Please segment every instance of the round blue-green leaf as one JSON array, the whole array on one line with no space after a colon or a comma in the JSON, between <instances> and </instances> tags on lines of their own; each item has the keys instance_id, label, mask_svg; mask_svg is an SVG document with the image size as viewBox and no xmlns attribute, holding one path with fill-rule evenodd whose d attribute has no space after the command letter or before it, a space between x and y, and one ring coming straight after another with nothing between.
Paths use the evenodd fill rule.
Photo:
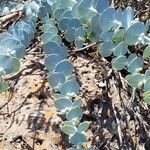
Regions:
<instances>
[{"instance_id":1,"label":"round blue-green leaf","mask_svg":"<svg viewBox=\"0 0 150 150\"><path fill-rule=\"evenodd\" d=\"M60 89L60 93L63 95L73 96L79 92L80 87L76 80L69 80L67 81L62 85Z\"/></svg>"},{"instance_id":2,"label":"round blue-green leaf","mask_svg":"<svg viewBox=\"0 0 150 150\"><path fill-rule=\"evenodd\" d=\"M139 74L131 74L125 77L126 81L127 79L128 84L132 86L132 87L139 88L143 85L144 81L144 76L145 75L141 74L137 73Z\"/></svg>"},{"instance_id":3,"label":"round blue-green leaf","mask_svg":"<svg viewBox=\"0 0 150 150\"><path fill-rule=\"evenodd\" d=\"M85 121L83 122L78 125L77 131L81 133L81 132L85 132L89 127L89 125L90 125L88 121Z\"/></svg>"},{"instance_id":4,"label":"round blue-green leaf","mask_svg":"<svg viewBox=\"0 0 150 150\"><path fill-rule=\"evenodd\" d=\"M79 3L78 7L78 11L80 15L80 16L84 16L84 17L88 15L90 10L89 7L90 9L92 1L90 0L83 0Z\"/></svg>"},{"instance_id":5,"label":"round blue-green leaf","mask_svg":"<svg viewBox=\"0 0 150 150\"><path fill-rule=\"evenodd\" d=\"M13 56L19 59L22 59L20 58L24 57L25 53L26 53L26 49L25 49L24 45L22 45L21 43L19 44L15 47L11 46L10 48L9 45L4 45L4 44L0 46L0 55L4 55Z\"/></svg>"},{"instance_id":6,"label":"round blue-green leaf","mask_svg":"<svg viewBox=\"0 0 150 150\"><path fill-rule=\"evenodd\" d=\"M71 100L63 97L62 97L58 99L54 102L54 104L57 110L58 109L60 111L67 108L71 108L71 107L73 103Z\"/></svg>"},{"instance_id":7,"label":"round blue-green leaf","mask_svg":"<svg viewBox=\"0 0 150 150\"><path fill-rule=\"evenodd\" d=\"M69 27L70 18L64 18L60 20L58 24L59 29L63 31L66 31Z\"/></svg>"},{"instance_id":8,"label":"round blue-green leaf","mask_svg":"<svg viewBox=\"0 0 150 150\"><path fill-rule=\"evenodd\" d=\"M46 49L46 53L49 54L57 54L61 56L61 58L65 58L64 59L67 57L68 53L68 51L66 47L62 46L57 46L59 45L54 42L49 42L45 44L44 49L45 51Z\"/></svg>"},{"instance_id":9,"label":"round blue-green leaf","mask_svg":"<svg viewBox=\"0 0 150 150\"><path fill-rule=\"evenodd\" d=\"M131 53L128 57L128 63L129 63L134 59L139 56L136 55L136 53Z\"/></svg>"},{"instance_id":10,"label":"round blue-green leaf","mask_svg":"<svg viewBox=\"0 0 150 150\"><path fill-rule=\"evenodd\" d=\"M60 55L56 54L52 54L48 55L45 59L45 60L44 64L46 68L50 71L53 71L57 63L61 61L62 59L62 57Z\"/></svg>"},{"instance_id":11,"label":"round blue-green leaf","mask_svg":"<svg viewBox=\"0 0 150 150\"><path fill-rule=\"evenodd\" d=\"M38 14L40 6L34 1L33 1L29 3L31 5L26 7L30 7L33 13Z\"/></svg>"},{"instance_id":12,"label":"round blue-green leaf","mask_svg":"<svg viewBox=\"0 0 150 150\"><path fill-rule=\"evenodd\" d=\"M48 54L52 54L53 53L53 49L56 47L58 47L58 44L56 42L52 42L51 41L47 42L47 43L43 45L43 48L47 55Z\"/></svg>"},{"instance_id":13,"label":"round blue-green leaf","mask_svg":"<svg viewBox=\"0 0 150 150\"><path fill-rule=\"evenodd\" d=\"M64 127L66 125L73 126L75 125L74 121L64 121L63 124Z\"/></svg>"},{"instance_id":14,"label":"round blue-green leaf","mask_svg":"<svg viewBox=\"0 0 150 150\"><path fill-rule=\"evenodd\" d=\"M148 92L144 92L143 97L144 95L144 102L150 105L150 91L146 91Z\"/></svg>"},{"instance_id":15,"label":"round blue-green leaf","mask_svg":"<svg viewBox=\"0 0 150 150\"><path fill-rule=\"evenodd\" d=\"M123 12L122 19L122 26L126 29L130 27L131 23L131 22L134 18L134 12L132 7L128 6Z\"/></svg>"},{"instance_id":16,"label":"round blue-green leaf","mask_svg":"<svg viewBox=\"0 0 150 150\"><path fill-rule=\"evenodd\" d=\"M0 68L3 68L6 73L7 74L14 73L18 71L19 71L20 67L20 62L17 58L13 57L11 57L4 55L0 55Z\"/></svg>"},{"instance_id":17,"label":"round blue-green leaf","mask_svg":"<svg viewBox=\"0 0 150 150\"><path fill-rule=\"evenodd\" d=\"M80 17L78 10L78 3L76 3L72 8L72 16L77 18L81 18Z\"/></svg>"},{"instance_id":18,"label":"round blue-green leaf","mask_svg":"<svg viewBox=\"0 0 150 150\"><path fill-rule=\"evenodd\" d=\"M124 39L127 44L129 45L133 45L139 42L139 38L142 33L144 33L144 27L145 29L144 24L143 22L138 22L133 24L126 30L126 31L124 35Z\"/></svg>"},{"instance_id":19,"label":"round blue-green leaf","mask_svg":"<svg viewBox=\"0 0 150 150\"><path fill-rule=\"evenodd\" d=\"M20 44L22 44L15 38L9 37L11 38L3 39L3 41L1 41L1 45L4 47L14 49Z\"/></svg>"},{"instance_id":20,"label":"round blue-green leaf","mask_svg":"<svg viewBox=\"0 0 150 150\"><path fill-rule=\"evenodd\" d=\"M11 38L9 38L7 39L2 41L1 44L1 45L7 49L7 51L10 51L10 53L19 59L23 57L24 57L24 56L26 52L25 46L19 42L19 41L14 38L15 39Z\"/></svg>"},{"instance_id":21,"label":"round blue-green leaf","mask_svg":"<svg viewBox=\"0 0 150 150\"><path fill-rule=\"evenodd\" d=\"M80 21L76 18L72 18L74 19L71 19L68 26L70 27L68 28L75 28L76 29L80 27L81 25Z\"/></svg>"},{"instance_id":22,"label":"round blue-green leaf","mask_svg":"<svg viewBox=\"0 0 150 150\"><path fill-rule=\"evenodd\" d=\"M43 27L44 29L43 28L44 33L50 33L54 35L57 35L58 34L58 30L56 26L51 26L47 24Z\"/></svg>"},{"instance_id":23,"label":"round blue-green leaf","mask_svg":"<svg viewBox=\"0 0 150 150\"><path fill-rule=\"evenodd\" d=\"M61 1L61 7L63 7L67 9L69 9L73 7L77 2L78 1L70 0L72 1L68 0L70 1L66 0L68 1Z\"/></svg>"},{"instance_id":24,"label":"round blue-green leaf","mask_svg":"<svg viewBox=\"0 0 150 150\"><path fill-rule=\"evenodd\" d=\"M9 86L8 83L7 83L4 81L0 81L0 92L6 92L7 91Z\"/></svg>"},{"instance_id":25,"label":"round blue-green leaf","mask_svg":"<svg viewBox=\"0 0 150 150\"><path fill-rule=\"evenodd\" d=\"M150 69L147 69L145 73L145 79L149 78L150 76Z\"/></svg>"},{"instance_id":26,"label":"round blue-green leaf","mask_svg":"<svg viewBox=\"0 0 150 150\"><path fill-rule=\"evenodd\" d=\"M78 27L75 31L75 37L85 37L86 35L86 30L82 27Z\"/></svg>"},{"instance_id":27,"label":"round blue-green leaf","mask_svg":"<svg viewBox=\"0 0 150 150\"><path fill-rule=\"evenodd\" d=\"M137 72L142 69L143 69L144 63L142 58L136 57L131 61L130 61L127 67L128 67L129 72L134 73L132 72Z\"/></svg>"},{"instance_id":28,"label":"round blue-green leaf","mask_svg":"<svg viewBox=\"0 0 150 150\"><path fill-rule=\"evenodd\" d=\"M65 37L68 42L73 42L75 39L75 28L69 28L65 33Z\"/></svg>"},{"instance_id":29,"label":"round blue-green leaf","mask_svg":"<svg viewBox=\"0 0 150 150\"><path fill-rule=\"evenodd\" d=\"M35 32L35 28L34 28L28 24L22 21L21 21L16 24L14 25L17 27L21 29L25 29L25 31L29 34L31 34Z\"/></svg>"},{"instance_id":30,"label":"round blue-green leaf","mask_svg":"<svg viewBox=\"0 0 150 150\"><path fill-rule=\"evenodd\" d=\"M72 19L73 18L72 13L70 10L67 10L62 14L61 19L66 18L66 17Z\"/></svg>"},{"instance_id":31,"label":"round blue-green leaf","mask_svg":"<svg viewBox=\"0 0 150 150\"><path fill-rule=\"evenodd\" d=\"M62 40L60 36L58 35L56 35L51 38L51 42L56 42L59 46L62 42Z\"/></svg>"},{"instance_id":32,"label":"round blue-green leaf","mask_svg":"<svg viewBox=\"0 0 150 150\"><path fill-rule=\"evenodd\" d=\"M115 16L116 10L114 8L108 7L109 8L105 9L100 17L99 23L100 21L100 27L102 31L107 31L111 30L111 27L112 29L115 25Z\"/></svg>"},{"instance_id":33,"label":"round blue-green leaf","mask_svg":"<svg viewBox=\"0 0 150 150\"><path fill-rule=\"evenodd\" d=\"M106 42L102 43L104 44L99 44L97 48L99 49L97 49L100 54L104 57L108 57L112 55L112 53L114 46L113 42L110 41Z\"/></svg>"},{"instance_id":34,"label":"round blue-green leaf","mask_svg":"<svg viewBox=\"0 0 150 150\"><path fill-rule=\"evenodd\" d=\"M54 73L53 73L48 76L48 83L49 83L51 87L55 89L56 87L58 90L65 81L65 76L61 73L56 73L58 72Z\"/></svg>"},{"instance_id":35,"label":"round blue-green leaf","mask_svg":"<svg viewBox=\"0 0 150 150\"><path fill-rule=\"evenodd\" d=\"M98 0L96 7L97 12L101 14L103 11L109 7L109 1L107 0Z\"/></svg>"},{"instance_id":36,"label":"round blue-green leaf","mask_svg":"<svg viewBox=\"0 0 150 150\"><path fill-rule=\"evenodd\" d=\"M45 32L42 36L42 40L44 44L45 44L51 41L51 40L53 36L53 34L48 32Z\"/></svg>"},{"instance_id":37,"label":"round blue-green leaf","mask_svg":"<svg viewBox=\"0 0 150 150\"><path fill-rule=\"evenodd\" d=\"M84 44L85 40L83 39L75 39L75 42L74 43L77 48L82 48Z\"/></svg>"},{"instance_id":38,"label":"round blue-green leaf","mask_svg":"<svg viewBox=\"0 0 150 150\"><path fill-rule=\"evenodd\" d=\"M10 33L11 34L17 39L24 45L27 47L28 46L30 41L32 38L32 32L31 34L26 32L26 30L22 28L17 27L17 26L14 25L12 26L8 29L9 34ZM12 39L14 39L13 37Z\"/></svg>"},{"instance_id":39,"label":"round blue-green leaf","mask_svg":"<svg viewBox=\"0 0 150 150\"><path fill-rule=\"evenodd\" d=\"M119 7L116 11L115 18L118 23L118 25L119 23L121 27L122 25L122 17L123 13L121 8Z\"/></svg>"},{"instance_id":40,"label":"round blue-green leaf","mask_svg":"<svg viewBox=\"0 0 150 150\"><path fill-rule=\"evenodd\" d=\"M144 49L143 58L150 58L150 46L148 46Z\"/></svg>"},{"instance_id":41,"label":"round blue-green leaf","mask_svg":"<svg viewBox=\"0 0 150 150\"><path fill-rule=\"evenodd\" d=\"M66 116L67 120L81 120L82 116L83 116L83 112L82 112L81 108L77 107L75 108L74 108L67 112Z\"/></svg>"},{"instance_id":42,"label":"round blue-green leaf","mask_svg":"<svg viewBox=\"0 0 150 150\"><path fill-rule=\"evenodd\" d=\"M55 18L59 21L60 20L62 15L65 10L60 8L61 9L56 9L53 14Z\"/></svg>"},{"instance_id":43,"label":"round blue-green leaf","mask_svg":"<svg viewBox=\"0 0 150 150\"><path fill-rule=\"evenodd\" d=\"M125 30L123 29L117 29L115 30L112 40L113 38L113 42L115 42L117 44L123 41L124 40L124 36Z\"/></svg>"},{"instance_id":44,"label":"round blue-green leaf","mask_svg":"<svg viewBox=\"0 0 150 150\"><path fill-rule=\"evenodd\" d=\"M0 34L0 45L4 39L5 40L9 38L12 38L13 40L14 36L7 32L4 32Z\"/></svg>"},{"instance_id":45,"label":"round blue-green leaf","mask_svg":"<svg viewBox=\"0 0 150 150\"><path fill-rule=\"evenodd\" d=\"M44 18L48 17L49 14L48 13L45 6L41 6L39 10L38 17L43 20Z\"/></svg>"},{"instance_id":46,"label":"round blue-green leaf","mask_svg":"<svg viewBox=\"0 0 150 150\"><path fill-rule=\"evenodd\" d=\"M45 21L44 19L44 23L43 21L44 25L52 26L55 26L55 19L51 18L49 18L47 17Z\"/></svg>"},{"instance_id":47,"label":"round blue-green leaf","mask_svg":"<svg viewBox=\"0 0 150 150\"><path fill-rule=\"evenodd\" d=\"M110 31L106 31L108 32L102 32L100 36L101 39L106 42L109 41L111 41L113 37L114 32Z\"/></svg>"},{"instance_id":48,"label":"round blue-green leaf","mask_svg":"<svg viewBox=\"0 0 150 150\"><path fill-rule=\"evenodd\" d=\"M124 42L119 43L116 47L115 47L113 52L114 56L125 55L128 51L128 45Z\"/></svg>"},{"instance_id":49,"label":"round blue-green leaf","mask_svg":"<svg viewBox=\"0 0 150 150\"><path fill-rule=\"evenodd\" d=\"M70 140L72 144L77 145L86 141L86 136L84 134L76 132L71 138Z\"/></svg>"},{"instance_id":50,"label":"round blue-green leaf","mask_svg":"<svg viewBox=\"0 0 150 150\"><path fill-rule=\"evenodd\" d=\"M66 47L62 46L56 46L58 47L54 47L52 51L52 52L57 54L61 56L62 58L66 58L68 54L68 49Z\"/></svg>"},{"instance_id":51,"label":"round blue-green leaf","mask_svg":"<svg viewBox=\"0 0 150 150\"><path fill-rule=\"evenodd\" d=\"M147 91L143 93L143 95L144 97L150 94L150 91Z\"/></svg>"},{"instance_id":52,"label":"round blue-green leaf","mask_svg":"<svg viewBox=\"0 0 150 150\"><path fill-rule=\"evenodd\" d=\"M35 17L31 18L24 19L24 22L28 24L33 28L35 29L36 25L36 17L34 18Z\"/></svg>"},{"instance_id":53,"label":"round blue-green leaf","mask_svg":"<svg viewBox=\"0 0 150 150\"><path fill-rule=\"evenodd\" d=\"M149 91L150 89L150 75L145 81L144 85L144 89L145 91Z\"/></svg>"},{"instance_id":54,"label":"round blue-green leaf","mask_svg":"<svg viewBox=\"0 0 150 150\"><path fill-rule=\"evenodd\" d=\"M59 72L65 75L66 76L68 76L72 74L73 70L73 66L71 62L69 60L65 59L61 61L57 64L56 63L55 71L58 72Z\"/></svg>"},{"instance_id":55,"label":"round blue-green leaf","mask_svg":"<svg viewBox=\"0 0 150 150\"><path fill-rule=\"evenodd\" d=\"M121 70L124 69L127 63L127 57L122 55L121 55L117 57L112 60L112 64L113 68L117 70Z\"/></svg>"},{"instance_id":56,"label":"round blue-green leaf","mask_svg":"<svg viewBox=\"0 0 150 150\"><path fill-rule=\"evenodd\" d=\"M78 99L79 100L75 100L72 105L72 108L79 107L81 107L83 103L82 100Z\"/></svg>"},{"instance_id":57,"label":"round blue-green leaf","mask_svg":"<svg viewBox=\"0 0 150 150\"><path fill-rule=\"evenodd\" d=\"M62 125L61 129L64 133L68 135L75 134L77 131L76 127L71 126L67 125L63 126Z\"/></svg>"},{"instance_id":58,"label":"round blue-green leaf","mask_svg":"<svg viewBox=\"0 0 150 150\"><path fill-rule=\"evenodd\" d=\"M98 28L100 31L101 29L100 30L100 25L99 18L100 20L100 15L95 15L91 20L91 25L90 23L91 27L95 28L93 29Z\"/></svg>"}]
</instances>

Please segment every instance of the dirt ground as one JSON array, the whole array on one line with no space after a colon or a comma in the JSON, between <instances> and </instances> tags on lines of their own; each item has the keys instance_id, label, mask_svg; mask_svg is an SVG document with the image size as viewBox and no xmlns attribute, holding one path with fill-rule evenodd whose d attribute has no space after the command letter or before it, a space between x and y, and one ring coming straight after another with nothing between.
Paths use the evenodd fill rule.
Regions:
<instances>
[{"instance_id":1,"label":"dirt ground","mask_svg":"<svg viewBox=\"0 0 150 150\"><path fill-rule=\"evenodd\" d=\"M74 65L74 71L77 77L77 80L80 85L80 90L79 97L82 97L84 114L82 120L90 121L90 127L87 132L88 140L84 147L92 147L96 150L150 150L150 107L142 101L141 90L135 90L128 86L126 82L123 78L126 74L126 72L115 72L111 67L110 61L103 58L92 48L90 49L74 53L70 52L68 59L70 59ZM70 147L67 137L61 132L59 126L62 121L61 117L58 115L54 105L54 98L55 96L53 91L46 81L47 72L43 65L44 59L45 56L41 47L40 37L41 33L39 29L38 29L34 39L31 43L30 47L27 50L27 54L21 61L21 65L20 72L12 76L5 77L11 87L7 93L0 93L0 150L65 150ZM115 6L119 5L126 6L126 4L130 4L134 6L138 16L142 19L145 20L149 19L150 12L146 5L150 6L148 1L142 1L140 5L134 1L126 2L115 1ZM5 25L4 27L0 30L5 30Z\"/></svg>"}]
</instances>

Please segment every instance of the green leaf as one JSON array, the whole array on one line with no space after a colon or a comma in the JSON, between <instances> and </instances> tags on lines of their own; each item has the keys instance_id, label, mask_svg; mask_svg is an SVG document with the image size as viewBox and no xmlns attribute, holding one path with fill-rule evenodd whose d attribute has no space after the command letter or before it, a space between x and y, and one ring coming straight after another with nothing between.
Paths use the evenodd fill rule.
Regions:
<instances>
[{"instance_id":1,"label":"green leaf","mask_svg":"<svg viewBox=\"0 0 150 150\"><path fill-rule=\"evenodd\" d=\"M56 9L53 14L55 18L59 21L60 21L62 15L65 10L63 9Z\"/></svg>"},{"instance_id":2,"label":"green leaf","mask_svg":"<svg viewBox=\"0 0 150 150\"><path fill-rule=\"evenodd\" d=\"M84 134L76 132L70 139L70 142L75 145L77 145L86 141L86 136Z\"/></svg>"},{"instance_id":3,"label":"green leaf","mask_svg":"<svg viewBox=\"0 0 150 150\"><path fill-rule=\"evenodd\" d=\"M80 87L77 81L75 80L68 80L63 84L62 85L60 89L60 92L61 94L66 96L73 97L79 92L80 88Z\"/></svg>"},{"instance_id":4,"label":"green leaf","mask_svg":"<svg viewBox=\"0 0 150 150\"><path fill-rule=\"evenodd\" d=\"M68 28L70 29L66 30L65 35L66 40L69 42L73 42L75 39L75 28L71 27L73 28Z\"/></svg>"},{"instance_id":5,"label":"green leaf","mask_svg":"<svg viewBox=\"0 0 150 150\"><path fill-rule=\"evenodd\" d=\"M143 58L149 58L150 56L150 46L148 46L144 49Z\"/></svg>"},{"instance_id":6,"label":"green leaf","mask_svg":"<svg viewBox=\"0 0 150 150\"><path fill-rule=\"evenodd\" d=\"M70 126L74 126L76 124L72 121L64 121L63 124L63 126L69 125Z\"/></svg>"},{"instance_id":7,"label":"green leaf","mask_svg":"<svg viewBox=\"0 0 150 150\"><path fill-rule=\"evenodd\" d=\"M65 125L61 127L61 129L64 133L68 135L73 134L75 134L77 132L77 128L69 125Z\"/></svg>"},{"instance_id":8,"label":"green leaf","mask_svg":"<svg viewBox=\"0 0 150 150\"><path fill-rule=\"evenodd\" d=\"M144 97L150 94L150 90L145 92L143 94Z\"/></svg>"},{"instance_id":9,"label":"green leaf","mask_svg":"<svg viewBox=\"0 0 150 150\"><path fill-rule=\"evenodd\" d=\"M144 95L144 102L150 105L150 91L146 91L148 92L144 92L143 97Z\"/></svg>"},{"instance_id":10,"label":"green leaf","mask_svg":"<svg viewBox=\"0 0 150 150\"><path fill-rule=\"evenodd\" d=\"M20 67L20 62L17 58L13 57L11 57L4 55L0 55L0 68L3 68L6 74L14 73L18 71L19 71Z\"/></svg>"},{"instance_id":11,"label":"green leaf","mask_svg":"<svg viewBox=\"0 0 150 150\"><path fill-rule=\"evenodd\" d=\"M149 91L150 89L150 75L145 81L144 86L144 90Z\"/></svg>"},{"instance_id":12,"label":"green leaf","mask_svg":"<svg viewBox=\"0 0 150 150\"><path fill-rule=\"evenodd\" d=\"M99 23L100 21L100 27L102 31L110 31L111 29L112 28L116 25L115 20L115 14L116 10L114 8L108 7L109 8L105 9L100 17Z\"/></svg>"},{"instance_id":13,"label":"green leaf","mask_svg":"<svg viewBox=\"0 0 150 150\"><path fill-rule=\"evenodd\" d=\"M60 111L63 109L71 108L72 104L73 104L71 100L66 98L62 98L64 97L60 98L56 100L55 100L54 104L56 108Z\"/></svg>"},{"instance_id":14,"label":"green leaf","mask_svg":"<svg viewBox=\"0 0 150 150\"><path fill-rule=\"evenodd\" d=\"M97 49L101 56L102 54L103 57L107 57L111 56L114 46L113 42L109 41L108 42L104 42L103 44L100 45L100 43L97 48L99 49Z\"/></svg>"},{"instance_id":15,"label":"green leaf","mask_svg":"<svg viewBox=\"0 0 150 150\"><path fill-rule=\"evenodd\" d=\"M81 120L83 113L81 109L82 108L77 107L72 109L68 112L67 111L66 118L69 120Z\"/></svg>"},{"instance_id":16,"label":"green leaf","mask_svg":"<svg viewBox=\"0 0 150 150\"><path fill-rule=\"evenodd\" d=\"M113 31L108 31L106 32L102 32L100 36L100 38L104 41L111 41L113 37L114 33Z\"/></svg>"},{"instance_id":17,"label":"green leaf","mask_svg":"<svg viewBox=\"0 0 150 150\"><path fill-rule=\"evenodd\" d=\"M113 53L115 56L124 55L128 52L128 45L124 42L122 42L118 44L114 49Z\"/></svg>"},{"instance_id":18,"label":"green leaf","mask_svg":"<svg viewBox=\"0 0 150 150\"><path fill-rule=\"evenodd\" d=\"M79 100L75 100L73 103L72 108L79 107L81 107L83 103L82 100L78 99Z\"/></svg>"},{"instance_id":19,"label":"green leaf","mask_svg":"<svg viewBox=\"0 0 150 150\"><path fill-rule=\"evenodd\" d=\"M132 86L132 87L139 88L141 87L144 82L145 79L143 74L142 74L136 73L138 74L131 74L126 76L125 79L127 80L128 84Z\"/></svg>"},{"instance_id":20,"label":"green leaf","mask_svg":"<svg viewBox=\"0 0 150 150\"><path fill-rule=\"evenodd\" d=\"M131 21L133 20L134 16L134 12L132 8L133 7L128 6L123 12L122 19L122 25L125 29L129 28L130 24L131 26Z\"/></svg>"},{"instance_id":21,"label":"green leaf","mask_svg":"<svg viewBox=\"0 0 150 150\"><path fill-rule=\"evenodd\" d=\"M121 55L112 60L112 64L113 68L117 70L121 70L124 69L127 63L127 59L126 56Z\"/></svg>"},{"instance_id":22,"label":"green leaf","mask_svg":"<svg viewBox=\"0 0 150 150\"><path fill-rule=\"evenodd\" d=\"M84 132L88 129L90 124L88 123L90 122L85 121L83 122L78 125L78 130L77 128L78 132L83 132L84 130Z\"/></svg>"},{"instance_id":23,"label":"green leaf","mask_svg":"<svg viewBox=\"0 0 150 150\"><path fill-rule=\"evenodd\" d=\"M124 38L125 42L129 45L133 45L138 43L139 41L139 39L138 39L143 32L144 34L144 27L145 29L144 24L143 22L137 22L133 24L126 30L126 31L124 35Z\"/></svg>"},{"instance_id":24,"label":"green leaf","mask_svg":"<svg viewBox=\"0 0 150 150\"><path fill-rule=\"evenodd\" d=\"M56 72L51 74L50 74L47 79L48 81L48 82L52 88L54 88L59 89L61 86L65 81L65 77L62 73Z\"/></svg>"},{"instance_id":25,"label":"green leaf","mask_svg":"<svg viewBox=\"0 0 150 150\"><path fill-rule=\"evenodd\" d=\"M123 29L116 29L113 36L113 42L117 44L123 41L125 30Z\"/></svg>"},{"instance_id":26,"label":"green leaf","mask_svg":"<svg viewBox=\"0 0 150 150\"><path fill-rule=\"evenodd\" d=\"M133 72L138 72L139 70L143 69L144 63L142 58L136 57L131 60L130 60L128 65L128 70L129 70L129 72L133 73ZM128 60L130 59L130 58ZM129 56L130 57L130 56Z\"/></svg>"},{"instance_id":27,"label":"green leaf","mask_svg":"<svg viewBox=\"0 0 150 150\"><path fill-rule=\"evenodd\" d=\"M0 92L6 92L7 91L9 86L7 85L9 84L4 81L3 81L1 82L0 83Z\"/></svg>"},{"instance_id":28,"label":"green leaf","mask_svg":"<svg viewBox=\"0 0 150 150\"><path fill-rule=\"evenodd\" d=\"M146 80L149 76L150 78L150 69L149 69L147 70L146 70L145 74L145 78Z\"/></svg>"}]
</instances>

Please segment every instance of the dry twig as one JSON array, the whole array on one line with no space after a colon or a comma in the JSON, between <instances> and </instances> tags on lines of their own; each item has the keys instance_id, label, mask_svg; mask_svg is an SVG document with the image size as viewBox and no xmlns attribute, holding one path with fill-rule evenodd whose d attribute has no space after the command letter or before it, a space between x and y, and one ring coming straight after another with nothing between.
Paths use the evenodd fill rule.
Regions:
<instances>
[{"instance_id":1,"label":"dry twig","mask_svg":"<svg viewBox=\"0 0 150 150\"><path fill-rule=\"evenodd\" d=\"M22 14L23 13L22 10L18 10L20 11L16 11L12 13L11 13L0 18L0 25L5 24L7 22L11 21L11 20L20 18L20 17Z\"/></svg>"}]
</instances>

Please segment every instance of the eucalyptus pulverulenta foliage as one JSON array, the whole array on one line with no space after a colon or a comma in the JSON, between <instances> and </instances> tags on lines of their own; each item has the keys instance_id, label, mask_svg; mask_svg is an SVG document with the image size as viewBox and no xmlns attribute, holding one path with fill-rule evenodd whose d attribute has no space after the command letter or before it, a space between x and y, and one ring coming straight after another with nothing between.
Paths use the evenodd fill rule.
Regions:
<instances>
[{"instance_id":1,"label":"eucalyptus pulverulenta foliage","mask_svg":"<svg viewBox=\"0 0 150 150\"><path fill-rule=\"evenodd\" d=\"M45 63L45 66L49 72L47 79L50 86L53 88L54 92L59 93L59 98L56 98L54 104L59 114L65 115L67 121L64 122L61 126L61 130L66 134L69 136L69 140L71 144L78 146L83 144L86 140L85 132L88 128L89 124L90 123L86 122L81 123L81 121L83 114L81 107L82 107L82 101L76 96L79 92L80 87L75 77L73 64L67 59L68 54L68 50L62 42L61 38L58 33L60 33L59 32L56 26L56 22L55 20L51 18L51 19L47 18L47 15L42 18L43 22L43 28L42 26L43 32L42 38L43 44L43 49L46 54L45 60L44 65ZM78 28L78 30L83 30L79 28Z\"/></svg>"},{"instance_id":2,"label":"eucalyptus pulverulenta foliage","mask_svg":"<svg viewBox=\"0 0 150 150\"><path fill-rule=\"evenodd\" d=\"M72 80L73 67L71 63L67 60L65 60L68 54L67 50L62 43L59 33L69 42L74 44L77 48L81 48L83 46L87 39L94 42L101 41L104 43L98 45L97 48L98 52L104 57L113 57L112 64L113 68L117 70L127 69L130 75L126 78L130 85L137 88L143 86L146 91L149 90L149 76L148 72L143 75L138 72L143 69L144 65L144 59L149 59L149 45L144 51L143 59L136 54L130 52L129 46L133 45L142 44L149 44L150 41L148 31L149 27L149 23L145 24L134 18L134 13L133 9L129 6L123 10L119 8L117 9L109 5L109 0L64 0L47 0L43 1L41 0L40 2L45 16L40 15L44 23L43 28L44 33L42 37L43 41L43 49L47 55L45 61L45 65L49 72L48 81L55 92L60 93L60 97L56 99L55 104L56 108L60 113L65 115L68 121L61 128L63 132L69 135L69 139L71 143L77 145L85 141L86 139L83 133L78 132L77 127L82 117L81 105L74 105L77 107L73 107L74 101L72 101L72 97L76 97L79 91L79 85L74 78ZM49 12L47 10L45 6L46 1L50 7ZM47 19L49 14L50 14L53 19ZM150 97L148 92L148 97ZM55 26L57 23L57 27Z\"/></svg>"},{"instance_id":3,"label":"eucalyptus pulverulenta foliage","mask_svg":"<svg viewBox=\"0 0 150 150\"><path fill-rule=\"evenodd\" d=\"M130 74L126 78L129 84L135 88L139 88L143 87L145 91L143 95L146 102L150 103L150 71L148 70L142 74L140 72L144 66L144 60L150 61L150 37L149 30L150 22L143 23L133 17L135 16L133 9L129 6L123 10L119 8L117 10L109 4L109 0L34 0L25 4L23 9L26 15L26 19L12 25L7 32L0 34L0 77L1 77L5 74L13 73L19 70L20 63L19 59L25 55L25 50L29 45L29 43L34 36L37 14L43 23L43 36L42 34L43 49L46 55L45 60L45 66L49 72L47 79L50 85L58 96L55 101L54 105L60 114L65 116L66 119L61 126L61 130L68 135L70 143L71 143L78 149L82 149L82 145L86 140L85 132L88 128L89 124L88 122L81 122L83 114L81 107L82 107L82 102L78 96L80 86L75 77L73 65L67 58L68 54L68 50L64 44L63 45L62 37L66 39L68 42L73 43L75 47L80 48L85 44L86 40L90 40L92 42L96 42L100 41L103 42L96 47L101 56L106 57L112 57L112 67L117 70L127 69ZM129 46L140 44L147 45L143 53L143 57L129 51ZM8 86L2 78L0 78L0 91L5 91ZM48 19L50 15L51 19Z\"/></svg>"},{"instance_id":4,"label":"eucalyptus pulverulenta foliage","mask_svg":"<svg viewBox=\"0 0 150 150\"><path fill-rule=\"evenodd\" d=\"M13 25L10 26L7 32L4 32L0 34L0 75L1 79L4 75L9 74L11 74L16 72L19 71L20 67L20 59L23 58L26 53L26 49L29 45L31 40L34 36L36 24L36 15L25 18L24 20L23 20L13 24ZM0 81L0 91L2 91L3 92L7 90L8 86L2 78Z\"/></svg>"},{"instance_id":5,"label":"eucalyptus pulverulenta foliage","mask_svg":"<svg viewBox=\"0 0 150 150\"><path fill-rule=\"evenodd\" d=\"M6 15L13 12L18 11L23 9L24 5L24 4L20 2L21 3L19 3L15 1L4 1L0 2L1 3L0 6L0 15L3 15L1 16Z\"/></svg>"}]
</instances>

